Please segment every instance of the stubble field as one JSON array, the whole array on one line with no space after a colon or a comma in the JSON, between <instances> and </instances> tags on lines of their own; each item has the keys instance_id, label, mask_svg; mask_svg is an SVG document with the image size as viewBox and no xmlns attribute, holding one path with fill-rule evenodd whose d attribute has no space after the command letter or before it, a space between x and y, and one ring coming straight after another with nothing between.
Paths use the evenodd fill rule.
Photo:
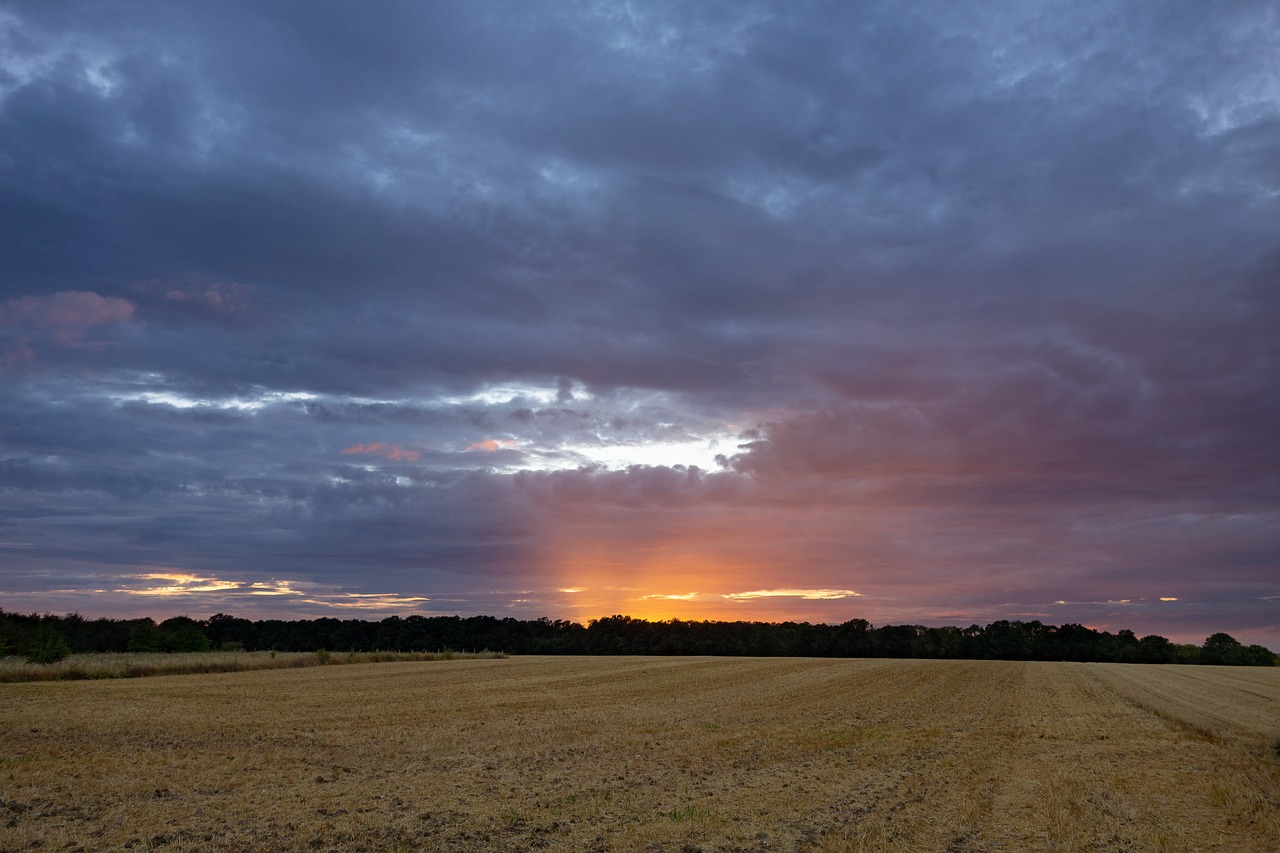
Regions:
<instances>
[{"instance_id":1,"label":"stubble field","mask_svg":"<svg viewBox=\"0 0 1280 853\"><path fill-rule=\"evenodd\" d=\"M520 657L505 659L376 664L124 680L0 685L0 850L267 850L559 850L1280 851L1280 670L999 662L782 659Z\"/></svg>"}]
</instances>

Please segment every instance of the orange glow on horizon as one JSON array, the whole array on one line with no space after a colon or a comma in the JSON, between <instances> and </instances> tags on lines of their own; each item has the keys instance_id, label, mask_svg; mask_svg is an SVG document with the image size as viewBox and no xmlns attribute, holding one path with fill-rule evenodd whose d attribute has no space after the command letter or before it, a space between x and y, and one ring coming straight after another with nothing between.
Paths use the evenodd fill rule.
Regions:
<instances>
[{"instance_id":1,"label":"orange glow on horizon","mask_svg":"<svg viewBox=\"0 0 1280 853\"><path fill-rule=\"evenodd\" d=\"M595 549L581 547L557 563L556 588L565 597L560 600L578 622L620 614L650 621L815 621L824 615L812 610L813 604L854 600L862 595L851 589L811 588L767 588L769 565L732 564L693 554L673 555L670 548L658 548L659 553L646 556L632 554L633 561Z\"/></svg>"},{"instance_id":2,"label":"orange glow on horizon","mask_svg":"<svg viewBox=\"0 0 1280 853\"><path fill-rule=\"evenodd\" d=\"M684 501L684 492L673 493L669 504L655 496L603 490L587 493L552 493L540 508L546 511L532 559L557 595L555 604L577 622L619 614L650 620L777 621L837 622L862 616L867 609L864 572L853 569L856 559L843 540L834 540L823 524L779 514L772 504L748 505L732 502L702 510L691 509ZM842 519L842 531L847 537L850 524Z\"/></svg>"}]
</instances>

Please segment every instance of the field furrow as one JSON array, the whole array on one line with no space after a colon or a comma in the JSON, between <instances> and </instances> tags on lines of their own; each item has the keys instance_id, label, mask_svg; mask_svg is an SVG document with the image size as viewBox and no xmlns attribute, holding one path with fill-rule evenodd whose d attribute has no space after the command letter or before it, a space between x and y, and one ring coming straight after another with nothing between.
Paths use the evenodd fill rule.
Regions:
<instances>
[{"instance_id":1,"label":"field furrow","mask_svg":"<svg viewBox=\"0 0 1280 853\"><path fill-rule=\"evenodd\" d=\"M1090 671L1114 692L1152 712L1200 731L1207 736L1270 742L1274 744L1280 741L1280 668L1257 668L1156 666L1130 667L1114 664L1091 666Z\"/></svg>"}]
</instances>

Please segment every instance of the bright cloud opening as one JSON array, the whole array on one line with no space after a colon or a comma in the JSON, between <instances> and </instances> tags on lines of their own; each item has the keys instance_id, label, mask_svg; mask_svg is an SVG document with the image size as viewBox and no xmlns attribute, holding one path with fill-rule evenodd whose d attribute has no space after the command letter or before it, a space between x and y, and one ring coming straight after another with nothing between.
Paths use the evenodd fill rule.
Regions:
<instances>
[{"instance_id":1,"label":"bright cloud opening","mask_svg":"<svg viewBox=\"0 0 1280 853\"><path fill-rule=\"evenodd\" d=\"M317 400L317 395L307 392L262 392L251 397L240 397L204 398L187 395L172 391L139 391L114 395L114 400L119 403L132 402L141 402L150 405L160 405L180 409L202 409L256 412L271 405L302 401Z\"/></svg>"},{"instance_id":2,"label":"bright cloud opening","mask_svg":"<svg viewBox=\"0 0 1280 853\"><path fill-rule=\"evenodd\" d=\"M560 386L540 385L517 383L490 384L475 392L465 395L446 396L438 398L439 404L463 406L476 404L491 405L505 405L517 401L547 405L557 402L565 391L575 400L591 400L592 396L581 383L573 383L563 390Z\"/></svg>"},{"instance_id":3,"label":"bright cloud opening","mask_svg":"<svg viewBox=\"0 0 1280 853\"><path fill-rule=\"evenodd\" d=\"M289 581L276 581L274 580L269 583L256 582L249 585L248 590L249 594L263 596L303 595L301 591L294 589Z\"/></svg>"},{"instance_id":4,"label":"bright cloud opening","mask_svg":"<svg viewBox=\"0 0 1280 853\"><path fill-rule=\"evenodd\" d=\"M723 594L722 598L734 601L743 601L763 598L786 597L793 597L808 600L833 600L854 597L861 597L860 593L850 590L826 589L775 589L771 590L760 590Z\"/></svg>"},{"instance_id":5,"label":"bright cloud opening","mask_svg":"<svg viewBox=\"0 0 1280 853\"><path fill-rule=\"evenodd\" d=\"M303 603L336 608L374 611L390 609L414 609L420 604L432 600L425 597L405 597L394 594L374 593L370 594L358 593L342 593L321 597L302 598Z\"/></svg>"},{"instance_id":6,"label":"bright cloud opening","mask_svg":"<svg viewBox=\"0 0 1280 853\"><path fill-rule=\"evenodd\" d=\"M205 577L184 573L148 573L130 577L143 581L162 581L166 583L138 588L122 587L116 591L134 595L153 596L164 596L185 595L197 593L219 592L238 589L242 586L239 582Z\"/></svg>"},{"instance_id":7,"label":"bright cloud opening","mask_svg":"<svg viewBox=\"0 0 1280 853\"><path fill-rule=\"evenodd\" d=\"M726 454L726 447L736 452L739 437L733 432L721 432L682 441L646 441L624 442L596 445L566 445L563 450L593 464L612 469L623 469L637 465L658 467L695 466L704 470L715 470L720 466L715 457Z\"/></svg>"}]
</instances>

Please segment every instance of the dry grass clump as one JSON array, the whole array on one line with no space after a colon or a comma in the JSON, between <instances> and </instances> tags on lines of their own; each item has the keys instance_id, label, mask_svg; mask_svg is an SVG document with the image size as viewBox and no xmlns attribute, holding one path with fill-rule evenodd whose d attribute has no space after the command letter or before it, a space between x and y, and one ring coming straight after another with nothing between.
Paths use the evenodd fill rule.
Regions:
<instances>
[{"instance_id":1,"label":"dry grass clump","mask_svg":"<svg viewBox=\"0 0 1280 853\"><path fill-rule=\"evenodd\" d=\"M333 850L953 851L1280 851L1280 758L1232 735L1232 716L1207 735L1177 722L1186 709L1168 696L1158 714L1134 702L1123 673L1083 664L1006 662L665 658L516 658L427 665L331 667L131 681L0 685L0 849ZM1276 699L1280 685L1265 669L1254 680L1214 682L1226 709ZM1155 686L1166 684L1165 668L1152 668Z\"/></svg>"},{"instance_id":2,"label":"dry grass clump","mask_svg":"<svg viewBox=\"0 0 1280 853\"><path fill-rule=\"evenodd\" d=\"M503 658L505 654L497 652L362 652L332 653L327 651L307 652L243 652L217 651L181 653L108 653L74 654L56 663L34 664L19 656L0 657L0 682L46 681L144 677L162 675L222 673L269 669L297 668L330 664L427 661L473 658Z\"/></svg>"}]
</instances>

